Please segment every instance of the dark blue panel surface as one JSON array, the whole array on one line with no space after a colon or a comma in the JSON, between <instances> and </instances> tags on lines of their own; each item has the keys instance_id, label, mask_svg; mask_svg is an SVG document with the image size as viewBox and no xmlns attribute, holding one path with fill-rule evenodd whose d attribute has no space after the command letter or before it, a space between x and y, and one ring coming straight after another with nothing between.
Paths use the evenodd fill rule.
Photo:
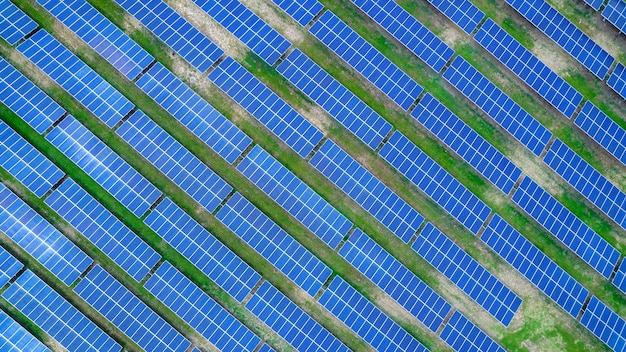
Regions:
<instances>
[{"instance_id":1,"label":"dark blue panel surface","mask_svg":"<svg viewBox=\"0 0 626 352\"><path fill-rule=\"evenodd\" d=\"M626 131L608 116L589 101L587 101L583 106L575 121L576 125L605 149L621 162L626 165Z\"/></svg>"},{"instance_id":2,"label":"dark blue panel surface","mask_svg":"<svg viewBox=\"0 0 626 352\"><path fill-rule=\"evenodd\" d=\"M316 0L271 0L301 25L304 26L308 24L323 8L324 6Z\"/></svg>"},{"instance_id":3,"label":"dark blue panel surface","mask_svg":"<svg viewBox=\"0 0 626 352\"><path fill-rule=\"evenodd\" d=\"M626 99L626 67L622 63L618 63L609 77L607 81L607 85L617 92L622 98Z\"/></svg>"},{"instance_id":4,"label":"dark blue panel surface","mask_svg":"<svg viewBox=\"0 0 626 352\"><path fill-rule=\"evenodd\" d=\"M614 312L595 296L592 296L581 318L580 322L584 326L614 351L618 352L626 350L626 321Z\"/></svg>"},{"instance_id":5,"label":"dark blue panel surface","mask_svg":"<svg viewBox=\"0 0 626 352\"><path fill-rule=\"evenodd\" d=\"M586 3L595 10L598 11L603 4L604 2L604 0L584 0L585 4Z\"/></svg>"},{"instance_id":6,"label":"dark blue panel surface","mask_svg":"<svg viewBox=\"0 0 626 352\"><path fill-rule=\"evenodd\" d=\"M615 275L612 281L613 284L617 287L624 293L626 294L626 260L622 260L622 262Z\"/></svg>"},{"instance_id":7,"label":"dark blue panel surface","mask_svg":"<svg viewBox=\"0 0 626 352\"><path fill-rule=\"evenodd\" d=\"M441 333L441 338L456 351L463 352L505 352L505 350L461 313L455 310L450 319L444 327Z\"/></svg>"},{"instance_id":8,"label":"dark blue panel surface","mask_svg":"<svg viewBox=\"0 0 626 352\"><path fill-rule=\"evenodd\" d=\"M621 0L609 0L605 8L602 13L603 18L607 20L617 28L622 33L626 33L626 3Z\"/></svg>"},{"instance_id":9,"label":"dark blue panel surface","mask_svg":"<svg viewBox=\"0 0 626 352\"><path fill-rule=\"evenodd\" d=\"M50 350L20 325L5 313L0 311L0 350L6 352L50 352Z\"/></svg>"},{"instance_id":10,"label":"dark blue panel surface","mask_svg":"<svg viewBox=\"0 0 626 352\"><path fill-rule=\"evenodd\" d=\"M483 12L474 5L468 0L428 0L428 1L464 31L468 34L471 34L485 16Z\"/></svg>"},{"instance_id":11,"label":"dark blue panel surface","mask_svg":"<svg viewBox=\"0 0 626 352\"><path fill-rule=\"evenodd\" d=\"M35 22L16 6L8 0L0 0L0 37L6 41L11 45L15 44L26 35L35 30L38 26Z\"/></svg>"},{"instance_id":12,"label":"dark blue panel surface","mask_svg":"<svg viewBox=\"0 0 626 352\"><path fill-rule=\"evenodd\" d=\"M12 278L25 266L3 248L0 248L0 287L4 286Z\"/></svg>"}]
</instances>

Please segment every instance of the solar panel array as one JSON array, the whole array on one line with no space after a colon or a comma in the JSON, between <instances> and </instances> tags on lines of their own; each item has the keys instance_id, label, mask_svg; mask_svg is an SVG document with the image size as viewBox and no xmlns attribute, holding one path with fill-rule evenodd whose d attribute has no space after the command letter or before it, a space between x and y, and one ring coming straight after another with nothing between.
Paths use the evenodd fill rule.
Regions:
<instances>
[{"instance_id":1,"label":"solar panel array","mask_svg":"<svg viewBox=\"0 0 626 352\"><path fill-rule=\"evenodd\" d=\"M442 76L497 123L537 156L541 154L551 137L552 133L495 85L461 56L457 56Z\"/></svg>"},{"instance_id":2,"label":"solar panel array","mask_svg":"<svg viewBox=\"0 0 626 352\"><path fill-rule=\"evenodd\" d=\"M298 49L294 49L276 68L279 72L344 126L372 149L376 149L393 127L378 114L338 81L330 75Z\"/></svg>"},{"instance_id":3,"label":"solar panel array","mask_svg":"<svg viewBox=\"0 0 626 352\"><path fill-rule=\"evenodd\" d=\"M522 299L488 271L454 242L432 225L428 223L412 245L413 249L422 257L505 326L508 326L522 302Z\"/></svg>"},{"instance_id":4,"label":"solar panel array","mask_svg":"<svg viewBox=\"0 0 626 352\"><path fill-rule=\"evenodd\" d=\"M626 33L626 5L623 1L619 0L608 0L607 4L602 13L602 17L607 20L623 33Z\"/></svg>"},{"instance_id":5,"label":"solar panel array","mask_svg":"<svg viewBox=\"0 0 626 352\"><path fill-rule=\"evenodd\" d=\"M430 131L440 140L459 155L475 169L504 193L509 193L523 172L505 156L431 95L427 93L411 113L416 120Z\"/></svg>"},{"instance_id":6,"label":"solar panel array","mask_svg":"<svg viewBox=\"0 0 626 352\"><path fill-rule=\"evenodd\" d=\"M145 284L145 288L166 305L210 342L219 349L225 351L253 351L260 342L260 338L252 332L209 296L168 262L164 262L154 273Z\"/></svg>"},{"instance_id":7,"label":"solar panel array","mask_svg":"<svg viewBox=\"0 0 626 352\"><path fill-rule=\"evenodd\" d=\"M118 4L133 16L161 40L192 65L202 72L204 72L223 55L223 51L202 33L176 12L161 0L114 0Z\"/></svg>"},{"instance_id":8,"label":"solar panel array","mask_svg":"<svg viewBox=\"0 0 626 352\"><path fill-rule=\"evenodd\" d=\"M461 313L455 310L450 319L444 327L441 333L441 338L456 351L495 352L504 352L505 350L486 334L482 331Z\"/></svg>"},{"instance_id":9,"label":"solar panel array","mask_svg":"<svg viewBox=\"0 0 626 352\"><path fill-rule=\"evenodd\" d=\"M270 345L264 344L263 344L258 350L257 352L273 352L276 351L269 346Z\"/></svg>"},{"instance_id":10,"label":"solar panel array","mask_svg":"<svg viewBox=\"0 0 626 352\"><path fill-rule=\"evenodd\" d=\"M308 315L288 298L266 281L264 281L246 304L246 308L256 316L290 344L298 351L334 351L332 352L350 351L347 347L327 330Z\"/></svg>"},{"instance_id":11,"label":"solar panel array","mask_svg":"<svg viewBox=\"0 0 626 352\"><path fill-rule=\"evenodd\" d=\"M429 0L429 2L464 31L468 34L472 33L485 16L485 14L468 0Z\"/></svg>"},{"instance_id":12,"label":"solar panel array","mask_svg":"<svg viewBox=\"0 0 626 352\"><path fill-rule=\"evenodd\" d=\"M291 43L254 13L237 0L193 0L193 2L201 8L214 19L244 43L255 53L270 65L274 65L279 58L291 47Z\"/></svg>"},{"instance_id":13,"label":"solar panel array","mask_svg":"<svg viewBox=\"0 0 626 352\"><path fill-rule=\"evenodd\" d=\"M100 76L58 41L45 31L39 30L16 48L97 117L109 127L113 127L117 123L134 107L132 103Z\"/></svg>"},{"instance_id":14,"label":"solar panel array","mask_svg":"<svg viewBox=\"0 0 626 352\"><path fill-rule=\"evenodd\" d=\"M583 106L575 121L576 125L622 163L626 165L626 131L609 117L588 100Z\"/></svg>"},{"instance_id":15,"label":"solar panel array","mask_svg":"<svg viewBox=\"0 0 626 352\"><path fill-rule=\"evenodd\" d=\"M507 3L510 5L529 21L593 73L601 79L604 79L609 69L615 60L610 54L597 44L588 36L558 11L547 2L543 0L507 0Z\"/></svg>"},{"instance_id":16,"label":"solar panel array","mask_svg":"<svg viewBox=\"0 0 626 352\"><path fill-rule=\"evenodd\" d=\"M407 138L397 130L378 152L382 157L432 199L474 234L478 233L491 211L489 207L479 199L457 180L423 152Z\"/></svg>"},{"instance_id":17,"label":"solar panel array","mask_svg":"<svg viewBox=\"0 0 626 352\"><path fill-rule=\"evenodd\" d=\"M0 247L0 287L4 286L7 283L25 266L3 248Z\"/></svg>"},{"instance_id":18,"label":"solar panel array","mask_svg":"<svg viewBox=\"0 0 626 352\"><path fill-rule=\"evenodd\" d=\"M616 313L614 312L595 296L592 296L581 318L581 324L588 329L614 351L623 351L626 347L626 321Z\"/></svg>"},{"instance_id":19,"label":"solar panel array","mask_svg":"<svg viewBox=\"0 0 626 352\"><path fill-rule=\"evenodd\" d=\"M61 107L45 93L17 70L9 63L0 57L0 101L13 111L39 133L43 133L48 128L63 115L65 114L65 110Z\"/></svg>"},{"instance_id":20,"label":"solar panel array","mask_svg":"<svg viewBox=\"0 0 626 352\"><path fill-rule=\"evenodd\" d=\"M406 243L408 243L424 220L424 217L420 214L398 195L336 144L329 138L319 149L310 160L311 165L313 166L366 210L392 232Z\"/></svg>"},{"instance_id":21,"label":"solar panel array","mask_svg":"<svg viewBox=\"0 0 626 352\"><path fill-rule=\"evenodd\" d=\"M341 278L336 276L319 298L319 302L334 315L354 331L377 351L407 351L424 352L429 350L396 323L377 307L371 303Z\"/></svg>"},{"instance_id":22,"label":"solar panel array","mask_svg":"<svg viewBox=\"0 0 626 352\"><path fill-rule=\"evenodd\" d=\"M278 137L301 156L306 157L323 138L323 134L312 124L303 117L263 83L232 58L228 57L209 73L209 78L222 90Z\"/></svg>"},{"instance_id":23,"label":"solar panel array","mask_svg":"<svg viewBox=\"0 0 626 352\"><path fill-rule=\"evenodd\" d=\"M426 326L434 333L440 327L446 316L453 307L407 268L359 229L356 229L339 251L339 254L355 267Z\"/></svg>"},{"instance_id":24,"label":"solar panel array","mask_svg":"<svg viewBox=\"0 0 626 352\"><path fill-rule=\"evenodd\" d=\"M0 37L12 45L16 44L21 39L31 32L35 30L38 26L35 22L16 6L8 0L0 0Z\"/></svg>"},{"instance_id":25,"label":"solar panel array","mask_svg":"<svg viewBox=\"0 0 626 352\"><path fill-rule=\"evenodd\" d=\"M612 283L624 293L626 294L626 260L622 260L622 262L617 271L612 281Z\"/></svg>"},{"instance_id":26,"label":"solar panel array","mask_svg":"<svg viewBox=\"0 0 626 352\"><path fill-rule=\"evenodd\" d=\"M481 236L482 240L512 266L568 313L576 318L590 292L578 282L498 215L495 215Z\"/></svg>"},{"instance_id":27,"label":"solar panel array","mask_svg":"<svg viewBox=\"0 0 626 352\"><path fill-rule=\"evenodd\" d=\"M236 192L218 212L216 216L220 221L259 253L280 271L313 297L332 273L332 270L316 257L245 198Z\"/></svg>"},{"instance_id":28,"label":"solar panel array","mask_svg":"<svg viewBox=\"0 0 626 352\"><path fill-rule=\"evenodd\" d=\"M335 248L352 227L352 223L307 185L257 144L247 155L237 167L239 171L312 232L333 249Z\"/></svg>"},{"instance_id":29,"label":"solar panel array","mask_svg":"<svg viewBox=\"0 0 626 352\"><path fill-rule=\"evenodd\" d=\"M63 282L68 285L74 282L94 261L78 247L70 241L40 215L1 183L0 185L0 230L27 252Z\"/></svg>"},{"instance_id":30,"label":"solar panel array","mask_svg":"<svg viewBox=\"0 0 626 352\"><path fill-rule=\"evenodd\" d=\"M120 136L144 157L201 205L210 212L213 212L226 196L232 191L232 187L210 169L201 161L141 111L137 111L115 131Z\"/></svg>"},{"instance_id":31,"label":"solar panel array","mask_svg":"<svg viewBox=\"0 0 626 352\"><path fill-rule=\"evenodd\" d=\"M250 267L246 263L176 205L168 198L164 198L152 212L144 219L145 223L186 258L195 265L205 274L238 301L242 301L262 277Z\"/></svg>"},{"instance_id":32,"label":"solar panel array","mask_svg":"<svg viewBox=\"0 0 626 352\"><path fill-rule=\"evenodd\" d=\"M302 26L306 26L310 22L311 22L316 15L325 7L316 0L271 0Z\"/></svg>"},{"instance_id":33,"label":"solar panel array","mask_svg":"<svg viewBox=\"0 0 626 352\"><path fill-rule=\"evenodd\" d=\"M607 80L607 85L617 92L622 98L626 99L626 67L620 61L615 67L612 73Z\"/></svg>"},{"instance_id":34,"label":"solar panel array","mask_svg":"<svg viewBox=\"0 0 626 352\"><path fill-rule=\"evenodd\" d=\"M71 179L67 179L45 199L46 203L94 244L137 281L141 280L157 263L162 257L120 221L112 215L109 211Z\"/></svg>"},{"instance_id":35,"label":"solar panel array","mask_svg":"<svg viewBox=\"0 0 626 352\"><path fill-rule=\"evenodd\" d=\"M30 190L38 197L42 197L47 192L64 176L63 172L32 145L2 121L0 121L0 166L7 171Z\"/></svg>"},{"instance_id":36,"label":"solar panel array","mask_svg":"<svg viewBox=\"0 0 626 352\"><path fill-rule=\"evenodd\" d=\"M395 38L404 45L423 61L437 72L441 72L445 65L450 59L454 53L454 50L448 46L439 38L396 3L392 0L351 0L355 5L387 31Z\"/></svg>"},{"instance_id":37,"label":"solar panel array","mask_svg":"<svg viewBox=\"0 0 626 352\"><path fill-rule=\"evenodd\" d=\"M24 351L35 352L49 352L50 350L4 312L0 311L0 350L7 352L20 352Z\"/></svg>"},{"instance_id":38,"label":"solar panel array","mask_svg":"<svg viewBox=\"0 0 626 352\"><path fill-rule=\"evenodd\" d=\"M405 110L409 109L423 91L422 87L357 33L333 13L329 9L308 29L313 35L349 64L353 68L360 73L392 100Z\"/></svg>"},{"instance_id":39,"label":"solar panel array","mask_svg":"<svg viewBox=\"0 0 626 352\"><path fill-rule=\"evenodd\" d=\"M162 65L157 63L138 79L136 84L162 107L223 158L230 163L234 162L253 141L196 93Z\"/></svg>"},{"instance_id":40,"label":"solar panel array","mask_svg":"<svg viewBox=\"0 0 626 352\"><path fill-rule=\"evenodd\" d=\"M71 352L114 352L121 351L121 346L117 343L86 317L77 309L49 286L30 271L25 271L7 290L2 293L2 297L21 312L36 325L57 341L62 346Z\"/></svg>"},{"instance_id":41,"label":"solar panel array","mask_svg":"<svg viewBox=\"0 0 626 352\"><path fill-rule=\"evenodd\" d=\"M584 0L585 4L586 3L595 10L598 11L603 4L604 2L604 0Z\"/></svg>"},{"instance_id":42,"label":"solar panel array","mask_svg":"<svg viewBox=\"0 0 626 352\"><path fill-rule=\"evenodd\" d=\"M101 267L97 265L75 286L74 291L89 304L142 348L148 351L170 351L183 352L192 344L168 323Z\"/></svg>"},{"instance_id":43,"label":"solar panel array","mask_svg":"<svg viewBox=\"0 0 626 352\"><path fill-rule=\"evenodd\" d=\"M512 197L513 201L582 259L606 278L610 277L620 257L620 253L605 240L596 233L570 211L536 183L529 177L525 177Z\"/></svg>"},{"instance_id":44,"label":"solar panel array","mask_svg":"<svg viewBox=\"0 0 626 352\"><path fill-rule=\"evenodd\" d=\"M45 137L64 154L111 194L135 215L140 216L145 213L148 209L162 194L159 190L127 163L96 136L73 117L68 115L53 129Z\"/></svg>"},{"instance_id":45,"label":"solar panel array","mask_svg":"<svg viewBox=\"0 0 626 352\"><path fill-rule=\"evenodd\" d=\"M475 35L474 39L489 52L547 101L568 118L571 118L582 100L583 96L529 51L523 47L520 43L500 27L492 19L487 19Z\"/></svg>"}]
</instances>

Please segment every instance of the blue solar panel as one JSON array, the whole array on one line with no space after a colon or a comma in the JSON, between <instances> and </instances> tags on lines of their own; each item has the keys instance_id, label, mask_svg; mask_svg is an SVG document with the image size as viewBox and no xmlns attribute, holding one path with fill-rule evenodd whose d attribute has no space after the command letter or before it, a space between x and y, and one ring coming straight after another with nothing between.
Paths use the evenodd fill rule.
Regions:
<instances>
[{"instance_id":1,"label":"blue solar panel","mask_svg":"<svg viewBox=\"0 0 626 352\"><path fill-rule=\"evenodd\" d=\"M383 312L348 284L340 277L335 277L319 299L320 303L373 347L377 351L410 351L414 352L429 351L422 344L391 319Z\"/></svg>"},{"instance_id":2,"label":"blue solar panel","mask_svg":"<svg viewBox=\"0 0 626 352\"><path fill-rule=\"evenodd\" d=\"M351 0L355 5L387 31L395 38L403 44L417 56L437 72L440 72L455 52L439 38L427 28L392 0Z\"/></svg>"},{"instance_id":3,"label":"blue solar panel","mask_svg":"<svg viewBox=\"0 0 626 352\"><path fill-rule=\"evenodd\" d=\"M288 342L298 351L330 351L335 352L348 351L350 350L327 330L308 315L279 291L266 281L264 281L246 305L246 308L269 326L274 331Z\"/></svg>"},{"instance_id":4,"label":"blue solar panel","mask_svg":"<svg viewBox=\"0 0 626 352\"><path fill-rule=\"evenodd\" d=\"M227 57L208 76L213 82L279 138L304 158L310 153L323 137L321 132L258 79L232 58Z\"/></svg>"},{"instance_id":5,"label":"blue solar panel","mask_svg":"<svg viewBox=\"0 0 626 352\"><path fill-rule=\"evenodd\" d=\"M585 4L586 3L595 10L598 11L603 4L604 2L604 0L584 0Z\"/></svg>"},{"instance_id":6,"label":"blue solar panel","mask_svg":"<svg viewBox=\"0 0 626 352\"><path fill-rule=\"evenodd\" d=\"M464 31L470 35L486 15L468 0L427 0Z\"/></svg>"},{"instance_id":7,"label":"blue solar panel","mask_svg":"<svg viewBox=\"0 0 626 352\"><path fill-rule=\"evenodd\" d=\"M582 259L606 278L610 277L620 257L620 253L606 241L585 224L581 220L536 183L529 177L525 178L511 199L536 220L553 235Z\"/></svg>"},{"instance_id":8,"label":"blue solar panel","mask_svg":"<svg viewBox=\"0 0 626 352\"><path fill-rule=\"evenodd\" d=\"M126 207L136 215L140 216L145 213L152 204L163 194L146 179L134 169L90 131L71 116L68 116L58 125L46 135L47 139L77 165L82 169Z\"/></svg>"},{"instance_id":9,"label":"blue solar panel","mask_svg":"<svg viewBox=\"0 0 626 352\"><path fill-rule=\"evenodd\" d=\"M97 265L75 286L74 291L89 304L146 351L172 351L183 352L192 344L168 323L101 267Z\"/></svg>"},{"instance_id":10,"label":"blue solar panel","mask_svg":"<svg viewBox=\"0 0 626 352\"><path fill-rule=\"evenodd\" d=\"M477 234L491 212L490 208L472 193L457 180L423 152L407 138L397 130L390 138L388 142L384 144L379 153L383 158L450 214L473 233Z\"/></svg>"},{"instance_id":11,"label":"blue solar panel","mask_svg":"<svg viewBox=\"0 0 626 352\"><path fill-rule=\"evenodd\" d=\"M410 205L354 159L329 138L313 156L309 161L313 166L371 214L392 232L407 244L425 219Z\"/></svg>"},{"instance_id":12,"label":"blue solar panel","mask_svg":"<svg viewBox=\"0 0 626 352\"><path fill-rule=\"evenodd\" d=\"M320 196L257 144L237 167L239 171L305 226L332 248L336 248L340 241L352 227L352 223Z\"/></svg>"},{"instance_id":13,"label":"blue solar panel","mask_svg":"<svg viewBox=\"0 0 626 352\"><path fill-rule=\"evenodd\" d=\"M3 312L0 311L0 350L7 352L20 352L24 351L33 352L49 352L50 350L10 317Z\"/></svg>"},{"instance_id":14,"label":"blue solar panel","mask_svg":"<svg viewBox=\"0 0 626 352\"><path fill-rule=\"evenodd\" d=\"M316 0L271 0L289 15L301 25L305 26L322 10L324 6Z\"/></svg>"},{"instance_id":15,"label":"blue solar panel","mask_svg":"<svg viewBox=\"0 0 626 352\"><path fill-rule=\"evenodd\" d=\"M157 63L137 80L136 84L162 107L223 158L230 163L234 162L253 141L246 135L216 110L207 102L162 65Z\"/></svg>"},{"instance_id":16,"label":"blue solar panel","mask_svg":"<svg viewBox=\"0 0 626 352\"><path fill-rule=\"evenodd\" d=\"M65 110L61 107L45 93L0 56L0 101L13 111L39 133L43 133L48 128L63 115L65 114Z\"/></svg>"},{"instance_id":17,"label":"blue solar panel","mask_svg":"<svg viewBox=\"0 0 626 352\"><path fill-rule=\"evenodd\" d=\"M245 44L265 61L273 66L279 58L291 47L291 43L266 23L254 13L237 0L191 0L198 6Z\"/></svg>"},{"instance_id":18,"label":"blue solar panel","mask_svg":"<svg viewBox=\"0 0 626 352\"><path fill-rule=\"evenodd\" d=\"M172 49L200 71L204 72L223 55L223 51L202 33L161 0L114 0L121 6Z\"/></svg>"},{"instance_id":19,"label":"blue solar panel","mask_svg":"<svg viewBox=\"0 0 626 352\"><path fill-rule=\"evenodd\" d=\"M432 331L435 332L451 309L451 305L447 302L396 259L359 229L356 229L339 251L340 255L357 268L360 272L371 280Z\"/></svg>"},{"instance_id":20,"label":"blue solar panel","mask_svg":"<svg viewBox=\"0 0 626 352\"><path fill-rule=\"evenodd\" d=\"M595 296L592 296L581 318L581 324L592 332L596 336L614 351L622 351L626 350L626 321L616 313L614 312Z\"/></svg>"},{"instance_id":21,"label":"blue solar panel","mask_svg":"<svg viewBox=\"0 0 626 352\"><path fill-rule=\"evenodd\" d=\"M294 49L277 68L279 72L343 125L372 149L376 149L393 127L378 114L362 101L348 89L330 75L298 49Z\"/></svg>"},{"instance_id":22,"label":"blue solar panel","mask_svg":"<svg viewBox=\"0 0 626 352\"><path fill-rule=\"evenodd\" d=\"M208 211L212 213L228 194L232 191L232 187L210 169L201 161L141 111L137 111L117 129L117 133L136 150Z\"/></svg>"},{"instance_id":23,"label":"blue solar panel","mask_svg":"<svg viewBox=\"0 0 626 352\"><path fill-rule=\"evenodd\" d=\"M243 300L261 278L259 274L252 269L239 257L229 249L169 199L165 198L159 204L145 219L145 223L186 258L195 265L212 280L239 301Z\"/></svg>"},{"instance_id":24,"label":"blue solar panel","mask_svg":"<svg viewBox=\"0 0 626 352\"><path fill-rule=\"evenodd\" d=\"M626 131L609 117L588 100L583 106L578 116L575 120L576 125L622 163L626 165Z\"/></svg>"},{"instance_id":25,"label":"blue solar panel","mask_svg":"<svg viewBox=\"0 0 626 352\"><path fill-rule=\"evenodd\" d=\"M607 4L602 13L603 18L607 20L623 33L626 33L626 3L621 0L609 0Z\"/></svg>"},{"instance_id":26,"label":"blue solar panel","mask_svg":"<svg viewBox=\"0 0 626 352\"><path fill-rule=\"evenodd\" d=\"M415 81L364 39L356 32L330 11L326 11L308 30L334 52L348 63L352 67L366 78L386 95L405 110L409 109L423 90Z\"/></svg>"},{"instance_id":27,"label":"blue solar panel","mask_svg":"<svg viewBox=\"0 0 626 352\"><path fill-rule=\"evenodd\" d=\"M16 48L35 64L109 127L113 127L117 123L134 107L132 103L100 76L58 41L44 30L40 30Z\"/></svg>"},{"instance_id":28,"label":"blue solar panel","mask_svg":"<svg viewBox=\"0 0 626 352\"><path fill-rule=\"evenodd\" d=\"M622 262L615 275L612 281L615 286L619 288L622 292L626 294L626 260L622 260Z\"/></svg>"},{"instance_id":29,"label":"blue solar panel","mask_svg":"<svg viewBox=\"0 0 626 352\"><path fill-rule=\"evenodd\" d=\"M257 352L274 352L276 351L269 346L270 345L264 344L263 344L259 349Z\"/></svg>"},{"instance_id":30,"label":"blue solar panel","mask_svg":"<svg viewBox=\"0 0 626 352\"><path fill-rule=\"evenodd\" d=\"M2 184L0 184L0 230L49 270L58 278L67 285L72 284L91 264L93 260L79 248L70 241L40 215Z\"/></svg>"},{"instance_id":31,"label":"blue solar panel","mask_svg":"<svg viewBox=\"0 0 626 352\"><path fill-rule=\"evenodd\" d=\"M498 215L495 215L481 236L482 240L505 260L528 279L532 283L572 316L576 317L581 310L589 292L578 282Z\"/></svg>"},{"instance_id":32,"label":"blue solar panel","mask_svg":"<svg viewBox=\"0 0 626 352\"><path fill-rule=\"evenodd\" d=\"M456 351L469 352L505 352L505 350L461 313L455 310L450 319L444 327L441 333L441 338Z\"/></svg>"},{"instance_id":33,"label":"blue solar panel","mask_svg":"<svg viewBox=\"0 0 626 352\"><path fill-rule=\"evenodd\" d=\"M40 328L52 337L62 346L71 352L112 352L121 351L121 346L108 336L96 325L88 319L77 309L30 271L25 271L1 296L15 307Z\"/></svg>"},{"instance_id":34,"label":"blue solar panel","mask_svg":"<svg viewBox=\"0 0 626 352\"><path fill-rule=\"evenodd\" d=\"M0 166L7 171L36 195L40 198L53 187L65 174L54 164L17 133L2 121L0 121Z\"/></svg>"},{"instance_id":35,"label":"blue solar panel","mask_svg":"<svg viewBox=\"0 0 626 352\"><path fill-rule=\"evenodd\" d=\"M328 267L251 203L238 193L235 193L215 216L230 229L259 253L279 270L304 290L312 296L319 290L333 271Z\"/></svg>"},{"instance_id":36,"label":"blue solar panel","mask_svg":"<svg viewBox=\"0 0 626 352\"><path fill-rule=\"evenodd\" d=\"M618 63L614 69L612 73L607 80L607 85L617 92L622 98L626 99L626 67L622 63Z\"/></svg>"},{"instance_id":37,"label":"blue solar panel","mask_svg":"<svg viewBox=\"0 0 626 352\"><path fill-rule=\"evenodd\" d=\"M0 287L4 286L12 278L25 266L3 248L0 248Z\"/></svg>"},{"instance_id":38,"label":"blue solar panel","mask_svg":"<svg viewBox=\"0 0 626 352\"><path fill-rule=\"evenodd\" d=\"M609 69L615 60L610 54L597 44L587 35L547 2L543 0L507 0L507 3L510 5L535 26L589 70L601 79L604 79Z\"/></svg>"},{"instance_id":39,"label":"blue solar panel","mask_svg":"<svg viewBox=\"0 0 626 352\"><path fill-rule=\"evenodd\" d=\"M16 44L21 39L38 27L36 23L15 5L8 0L0 0L0 37L12 45Z\"/></svg>"},{"instance_id":40,"label":"blue solar panel","mask_svg":"<svg viewBox=\"0 0 626 352\"><path fill-rule=\"evenodd\" d=\"M46 203L94 244L137 281L141 280L157 263L162 257L120 221L112 215L109 211L71 179L67 179L51 194L45 199Z\"/></svg>"},{"instance_id":41,"label":"blue solar panel","mask_svg":"<svg viewBox=\"0 0 626 352\"><path fill-rule=\"evenodd\" d=\"M164 262L145 284L145 288L166 305L216 347L224 351L253 351L261 340L244 325L168 262Z\"/></svg>"},{"instance_id":42,"label":"blue solar panel","mask_svg":"<svg viewBox=\"0 0 626 352\"><path fill-rule=\"evenodd\" d=\"M119 71L131 80L135 78L155 59L138 45L97 10L84 0L37 0L41 5L88 44L93 49L101 55Z\"/></svg>"},{"instance_id":43,"label":"blue solar panel","mask_svg":"<svg viewBox=\"0 0 626 352\"><path fill-rule=\"evenodd\" d=\"M492 19L487 19L475 35L475 40L541 96L569 119L573 115L582 100L583 96L529 51L523 47L520 43L500 27Z\"/></svg>"},{"instance_id":44,"label":"blue solar panel","mask_svg":"<svg viewBox=\"0 0 626 352\"><path fill-rule=\"evenodd\" d=\"M490 81L461 56L457 56L448 69L444 72L442 76L497 123L537 156L541 154L551 137L552 133Z\"/></svg>"},{"instance_id":45,"label":"blue solar panel","mask_svg":"<svg viewBox=\"0 0 626 352\"><path fill-rule=\"evenodd\" d=\"M495 148L486 140L444 106L431 95L427 93L411 113L413 117L443 142L504 193L509 193L523 172L505 156Z\"/></svg>"}]
</instances>

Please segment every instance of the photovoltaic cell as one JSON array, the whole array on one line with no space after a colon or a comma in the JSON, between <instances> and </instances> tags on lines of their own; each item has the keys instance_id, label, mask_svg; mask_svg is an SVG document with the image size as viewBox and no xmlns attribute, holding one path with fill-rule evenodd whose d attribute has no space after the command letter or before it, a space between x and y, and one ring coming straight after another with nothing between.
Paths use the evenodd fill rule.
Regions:
<instances>
[{"instance_id":1,"label":"photovoltaic cell","mask_svg":"<svg viewBox=\"0 0 626 352\"><path fill-rule=\"evenodd\" d=\"M595 296L592 296L580 320L582 325L584 326L614 351L623 351L626 347L626 321L616 313L614 312Z\"/></svg>"},{"instance_id":2,"label":"photovoltaic cell","mask_svg":"<svg viewBox=\"0 0 626 352\"><path fill-rule=\"evenodd\" d=\"M622 98L626 99L626 67L622 63L618 63L614 69L612 73L607 80L607 85L617 92Z\"/></svg>"},{"instance_id":3,"label":"photovoltaic cell","mask_svg":"<svg viewBox=\"0 0 626 352\"><path fill-rule=\"evenodd\" d=\"M470 352L505 352L505 350L461 313L456 310L441 332L441 338L456 351Z\"/></svg>"},{"instance_id":4,"label":"photovoltaic cell","mask_svg":"<svg viewBox=\"0 0 626 352\"><path fill-rule=\"evenodd\" d=\"M626 165L626 131L609 117L588 100L583 106L575 121L576 125L622 163Z\"/></svg>"},{"instance_id":5,"label":"photovoltaic cell","mask_svg":"<svg viewBox=\"0 0 626 352\"><path fill-rule=\"evenodd\" d=\"M316 0L271 0L289 15L301 25L305 26L322 10L324 6Z\"/></svg>"},{"instance_id":6,"label":"photovoltaic cell","mask_svg":"<svg viewBox=\"0 0 626 352\"><path fill-rule=\"evenodd\" d=\"M49 352L50 350L26 330L4 312L0 312L0 350L7 352L20 352L24 351L33 352Z\"/></svg>"},{"instance_id":7,"label":"photovoltaic cell","mask_svg":"<svg viewBox=\"0 0 626 352\"><path fill-rule=\"evenodd\" d=\"M618 288L624 293L626 294L626 260L622 260L622 262L615 275L612 281L614 285Z\"/></svg>"},{"instance_id":8,"label":"photovoltaic cell","mask_svg":"<svg viewBox=\"0 0 626 352\"><path fill-rule=\"evenodd\" d=\"M7 283L25 266L3 248L0 248L0 287L4 286Z\"/></svg>"},{"instance_id":9,"label":"photovoltaic cell","mask_svg":"<svg viewBox=\"0 0 626 352\"><path fill-rule=\"evenodd\" d=\"M584 0L585 4L586 3L596 11L598 11L603 4L604 2L604 0Z\"/></svg>"},{"instance_id":10,"label":"photovoltaic cell","mask_svg":"<svg viewBox=\"0 0 626 352\"><path fill-rule=\"evenodd\" d=\"M623 33L626 33L626 2L619 0L609 0L607 4L602 13L602 17L607 20Z\"/></svg>"},{"instance_id":11,"label":"photovoltaic cell","mask_svg":"<svg viewBox=\"0 0 626 352\"><path fill-rule=\"evenodd\" d=\"M274 352L276 351L269 346L270 345L265 344L264 343L258 351L259 352Z\"/></svg>"},{"instance_id":12,"label":"photovoltaic cell","mask_svg":"<svg viewBox=\"0 0 626 352\"><path fill-rule=\"evenodd\" d=\"M486 15L480 10L468 0L430 0L428 1L464 31L470 35Z\"/></svg>"},{"instance_id":13,"label":"photovoltaic cell","mask_svg":"<svg viewBox=\"0 0 626 352\"><path fill-rule=\"evenodd\" d=\"M8 0L0 0L0 37L12 45L16 44L21 39L38 27L38 25L28 16L15 5Z\"/></svg>"}]
</instances>

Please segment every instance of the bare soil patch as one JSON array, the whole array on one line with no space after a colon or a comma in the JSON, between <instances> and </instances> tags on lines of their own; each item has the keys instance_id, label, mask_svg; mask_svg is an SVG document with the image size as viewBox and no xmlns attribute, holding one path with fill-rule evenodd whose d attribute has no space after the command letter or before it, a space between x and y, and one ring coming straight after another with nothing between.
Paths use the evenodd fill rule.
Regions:
<instances>
[{"instance_id":1,"label":"bare soil patch","mask_svg":"<svg viewBox=\"0 0 626 352\"><path fill-rule=\"evenodd\" d=\"M240 0L241 3L261 17L265 22L278 31L292 43L296 44L304 42L306 38L304 34L305 30L300 25L285 14L282 11L269 1L265 0L260 1L256 0Z\"/></svg>"}]
</instances>

